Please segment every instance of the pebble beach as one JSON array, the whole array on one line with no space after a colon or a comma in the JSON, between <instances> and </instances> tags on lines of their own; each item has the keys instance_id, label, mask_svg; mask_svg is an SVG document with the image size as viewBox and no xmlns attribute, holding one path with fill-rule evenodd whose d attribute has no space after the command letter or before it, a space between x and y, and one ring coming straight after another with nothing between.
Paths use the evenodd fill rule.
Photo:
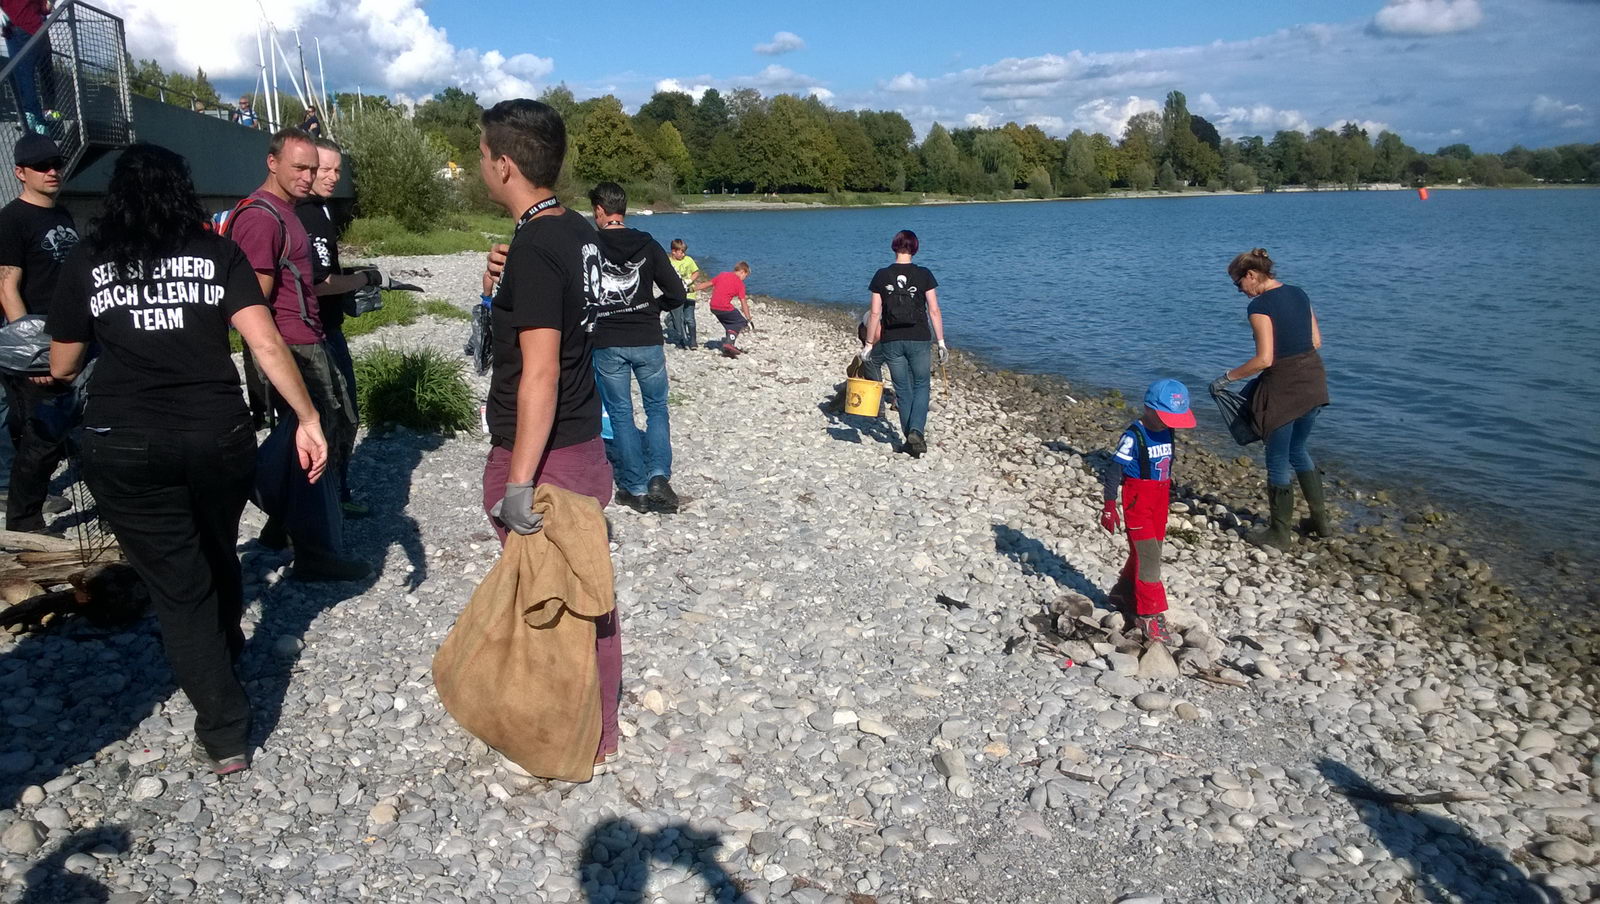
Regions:
<instances>
[{"instance_id":1,"label":"pebble beach","mask_svg":"<svg viewBox=\"0 0 1600 904\"><path fill-rule=\"evenodd\" d=\"M373 515L346 525L350 552L382 567L359 585L287 581L287 559L252 542L263 516L250 508L241 537L250 643L241 668L256 711L254 768L219 781L190 754L193 711L171 684L153 619L117 632L71 621L0 643L0 902L767 902L858 904L901 902L1585 902L1600 894L1600 753L1592 634L1517 616L1535 590L1510 585L1450 537L1447 512L1388 519L1353 487L1339 491L1347 535L1282 553L1250 547L1240 535L1259 509L1260 470L1191 437L1180 448L1164 574L1182 646L1144 653L1105 599L1127 546L1098 527L1100 456L1136 412L1040 378L993 373L959 354L934 387L925 458L900 454L894 418L844 415L838 393L857 340L848 316L759 297L747 354L731 361L709 348L668 351L677 515L608 507L625 659L620 760L583 786L534 779L461 730L439 704L428 672L432 655L499 552L478 500L486 437L362 431L351 480ZM467 310L476 302L481 255L379 259L380 266ZM466 324L426 317L351 342L462 351ZM701 342L718 335L702 304Z\"/></svg>"}]
</instances>

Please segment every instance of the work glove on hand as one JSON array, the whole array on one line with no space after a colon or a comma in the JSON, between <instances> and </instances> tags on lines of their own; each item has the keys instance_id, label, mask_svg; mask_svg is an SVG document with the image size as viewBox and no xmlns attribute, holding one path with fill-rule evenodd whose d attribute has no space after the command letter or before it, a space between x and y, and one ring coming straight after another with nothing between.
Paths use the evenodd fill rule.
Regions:
<instances>
[{"instance_id":1,"label":"work glove on hand","mask_svg":"<svg viewBox=\"0 0 1600 904\"><path fill-rule=\"evenodd\" d=\"M533 511L534 484L530 481L523 483L508 481L504 498L492 507L490 514L513 532L524 535L530 535L538 532L542 527L542 515Z\"/></svg>"},{"instance_id":2,"label":"work glove on hand","mask_svg":"<svg viewBox=\"0 0 1600 904\"><path fill-rule=\"evenodd\" d=\"M868 343L861 348L859 355L862 362L866 363L870 358L874 349L874 344Z\"/></svg>"},{"instance_id":3,"label":"work glove on hand","mask_svg":"<svg viewBox=\"0 0 1600 904\"><path fill-rule=\"evenodd\" d=\"M366 278L368 286L378 287L383 285L388 281L380 269L373 267L362 271Z\"/></svg>"},{"instance_id":4,"label":"work glove on hand","mask_svg":"<svg viewBox=\"0 0 1600 904\"><path fill-rule=\"evenodd\" d=\"M939 363L943 365L947 363L949 355L948 350L944 341L940 340L937 345L937 351Z\"/></svg>"},{"instance_id":5,"label":"work glove on hand","mask_svg":"<svg viewBox=\"0 0 1600 904\"><path fill-rule=\"evenodd\" d=\"M1212 381L1209 388L1213 395L1223 389L1234 381L1226 373Z\"/></svg>"},{"instance_id":6,"label":"work glove on hand","mask_svg":"<svg viewBox=\"0 0 1600 904\"><path fill-rule=\"evenodd\" d=\"M1101 526L1109 533L1115 534L1121 526L1121 518L1118 508L1117 499L1104 500L1102 512L1099 521Z\"/></svg>"}]
</instances>

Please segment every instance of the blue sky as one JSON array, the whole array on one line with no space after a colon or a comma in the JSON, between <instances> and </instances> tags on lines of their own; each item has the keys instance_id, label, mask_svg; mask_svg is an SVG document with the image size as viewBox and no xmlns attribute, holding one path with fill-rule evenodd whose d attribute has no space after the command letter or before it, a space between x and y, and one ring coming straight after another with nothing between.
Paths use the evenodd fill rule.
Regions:
<instances>
[{"instance_id":1,"label":"blue sky","mask_svg":"<svg viewBox=\"0 0 1600 904\"><path fill-rule=\"evenodd\" d=\"M900 110L923 132L935 119L948 125L1032 123L1062 136L1076 127L1118 134L1128 115L1157 106L1168 90L1184 90L1192 108L1232 136L1334 125L1345 120L1394 129L1423 150L1462 140L1484 150L1600 139L1600 0L1319 0L1212 2L1153 0L1131 3L1016 0L1003 4L927 0L913 5L817 0L807 4L669 0L550 4L496 0L307 0L109 0L107 5L128 18L131 50L182 67L202 66L230 91L249 89L255 75L255 26L265 8L292 55L292 25L320 38L331 88L361 87L415 100L455 83L490 101L566 82L580 97L614 92L632 109L662 86L814 93L839 107Z\"/></svg>"}]
</instances>

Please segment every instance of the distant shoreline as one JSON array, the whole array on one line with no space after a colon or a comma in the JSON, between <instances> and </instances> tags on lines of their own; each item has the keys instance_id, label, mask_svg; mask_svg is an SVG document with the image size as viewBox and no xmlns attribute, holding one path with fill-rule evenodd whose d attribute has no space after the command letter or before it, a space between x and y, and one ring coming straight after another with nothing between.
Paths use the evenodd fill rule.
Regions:
<instances>
[{"instance_id":1,"label":"distant shoreline","mask_svg":"<svg viewBox=\"0 0 1600 904\"><path fill-rule=\"evenodd\" d=\"M663 214L687 214L697 212L808 210L890 207L920 207L997 204L1073 202L1137 199L1172 199L1253 196L1280 194L1371 192L1415 192L1417 188L1393 183L1376 183L1354 188L1309 188L1298 186L1280 188L1270 192L1260 188L1242 192L1229 189L1214 191L1195 189L1176 192L1148 191L1119 191L1074 198L1017 198L971 199L941 198L917 201L887 200L845 204L815 201L776 199L752 195L711 195L709 200L695 200L688 203L651 205L652 212ZM1512 186L1445 185L1427 186L1429 191L1592 190L1600 186L1587 184Z\"/></svg>"}]
</instances>

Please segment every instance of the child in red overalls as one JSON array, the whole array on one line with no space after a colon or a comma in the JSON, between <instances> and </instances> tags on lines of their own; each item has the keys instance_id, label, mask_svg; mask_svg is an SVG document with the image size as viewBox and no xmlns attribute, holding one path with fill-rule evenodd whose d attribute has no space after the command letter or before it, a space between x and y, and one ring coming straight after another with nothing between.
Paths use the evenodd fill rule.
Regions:
<instances>
[{"instance_id":1,"label":"child in red overalls","mask_svg":"<svg viewBox=\"0 0 1600 904\"><path fill-rule=\"evenodd\" d=\"M1113 534L1124 520L1130 545L1129 556L1117 583L1108 595L1126 614L1131 599L1137 624L1148 642L1165 643L1170 640L1163 614L1168 607L1160 572L1162 544L1165 538L1169 507L1171 470L1174 456L1173 429L1195 427L1187 388L1179 381L1167 379L1155 382L1146 390L1143 415L1121 435L1111 464L1104 475L1105 495L1100 524ZM1117 496L1119 485L1122 493L1122 512L1119 518Z\"/></svg>"}]
</instances>

